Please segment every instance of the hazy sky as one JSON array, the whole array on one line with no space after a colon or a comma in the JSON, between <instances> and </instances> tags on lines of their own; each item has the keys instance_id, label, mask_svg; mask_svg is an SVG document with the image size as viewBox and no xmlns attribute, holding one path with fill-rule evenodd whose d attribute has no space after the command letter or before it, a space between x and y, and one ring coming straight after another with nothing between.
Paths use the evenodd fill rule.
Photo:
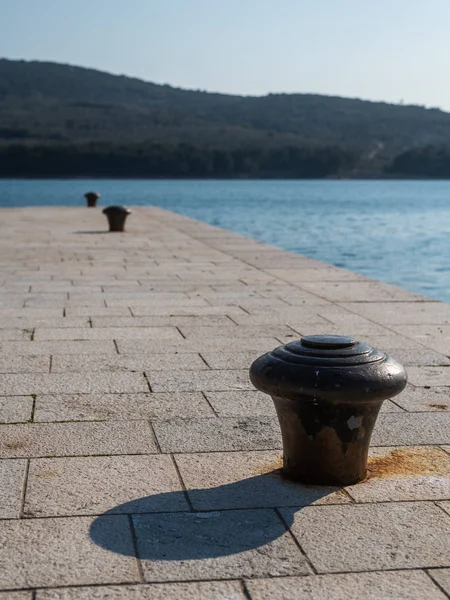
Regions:
<instances>
[{"instance_id":1,"label":"hazy sky","mask_svg":"<svg viewBox=\"0 0 450 600\"><path fill-rule=\"evenodd\" d=\"M135 76L146 80L188 88L244 94L264 94L268 92L308 92L437 106L450 111L450 0L0 0L0 57L47 60L92 67L114 73Z\"/></svg>"}]
</instances>

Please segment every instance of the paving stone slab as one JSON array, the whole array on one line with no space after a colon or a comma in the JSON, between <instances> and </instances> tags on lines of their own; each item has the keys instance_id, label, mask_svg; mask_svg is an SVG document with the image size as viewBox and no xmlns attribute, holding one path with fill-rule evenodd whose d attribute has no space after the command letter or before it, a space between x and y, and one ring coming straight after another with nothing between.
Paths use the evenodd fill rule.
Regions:
<instances>
[{"instance_id":1,"label":"paving stone slab","mask_svg":"<svg viewBox=\"0 0 450 600\"><path fill-rule=\"evenodd\" d=\"M384 347L383 350L388 354L392 354L396 360L406 367L415 366L435 366L450 365L450 359L444 355L426 348L418 349L403 349L397 348L392 350L388 347Z\"/></svg>"},{"instance_id":2,"label":"paving stone slab","mask_svg":"<svg viewBox=\"0 0 450 600\"><path fill-rule=\"evenodd\" d=\"M232 452L226 453L216 452L209 454L182 454L175 457L190 500L195 510L203 511L208 510L293 506L328 503L350 503L349 497L335 487L301 485L287 480L281 476L282 457L280 451L263 451L261 452Z\"/></svg>"},{"instance_id":3,"label":"paving stone slab","mask_svg":"<svg viewBox=\"0 0 450 600\"><path fill-rule=\"evenodd\" d=\"M31 287L28 283L12 282L9 280L7 280L1 284L0 288L0 292L2 295L6 295L10 293L10 292L20 294L24 294L29 293Z\"/></svg>"},{"instance_id":4,"label":"paving stone slab","mask_svg":"<svg viewBox=\"0 0 450 600\"><path fill-rule=\"evenodd\" d=\"M41 355L35 356L30 355L26 356L0 356L0 373L48 373L50 369L50 356Z\"/></svg>"},{"instance_id":5,"label":"paving stone slab","mask_svg":"<svg viewBox=\"0 0 450 600\"><path fill-rule=\"evenodd\" d=\"M405 349L422 350L423 346L420 342L394 332L385 335L369 334L365 334L363 341L387 353L385 349L389 348L392 355L395 358L398 349L405 350Z\"/></svg>"},{"instance_id":6,"label":"paving stone slab","mask_svg":"<svg viewBox=\"0 0 450 600\"><path fill-rule=\"evenodd\" d=\"M123 420L158 419L168 419L176 417L186 418L199 416L212 417L214 414L210 406L201 393L178 392L164 393L149 393L142 394L85 394L37 395L34 422L69 421Z\"/></svg>"},{"instance_id":7,"label":"paving stone slab","mask_svg":"<svg viewBox=\"0 0 450 600\"><path fill-rule=\"evenodd\" d=\"M177 452L181 453L248 450L281 449L281 436L278 419L269 417L259 418L221 418L199 419L173 419L154 423L154 429L162 452Z\"/></svg>"},{"instance_id":8,"label":"paving stone slab","mask_svg":"<svg viewBox=\"0 0 450 600\"><path fill-rule=\"evenodd\" d=\"M149 297L135 298L134 296L119 298L111 298L106 300L106 307L130 306L133 314L136 315L135 308L149 306L151 307L159 305L163 307L175 307L179 305L194 307L199 307L208 306L208 302L202 298L176 298L170 299L168 298L160 299Z\"/></svg>"},{"instance_id":9,"label":"paving stone slab","mask_svg":"<svg viewBox=\"0 0 450 600\"><path fill-rule=\"evenodd\" d=\"M33 400L32 396L0 396L0 423L13 423L26 422L31 421L33 409Z\"/></svg>"},{"instance_id":10,"label":"paving stone slab","mask_svg":"<svg viewBox=\"0 0 450 600\"><path fill-rule=\"evenodd\" d=\"M276 323L277 315L281 315L285 318L288 317L290 321L303 322L310 322L312 325L316 319L312 316L309 318L305 316L305 311L312 311L314 315L318 314L320 309L325 306L332 306L332 303L317 296L311 295L311 298L302 298L299 304L295 305L289 304L285 302L281 303L275 302L270 297L262 299L265 301L257 304L248 305L248 302L241 302L239 306L247 315L256 317L265 315L268 316L274 316ZM320 317L317 322L325 326L327 325L322 322L323 317Z\"/></svg>"},{"instance_id":11,"label":"paving stone slab","mask_svg":"<svg viewBox=\"0 0 450 600\"><path fill-rule=\"evenodd\" d=\"M136 561L133 555L133 547L128 517L123 515L101 517L104 528L109 530L109 536L114 537L127 552L127 556L111 553L89 539L89 529L93 518L86 517L74 518L26 519L18 521L0 521L0 559L3 567L0 571L0 585L1 589L55 586L60 585L78 585L135 582L139 580Z\"/></svg>"},{"instance_id":12,"label":"paving stone slab","mask_svg":"<svg viewBox=\"0 0 450 600\"><path fill-rule=\"evenodd\" d=\"M387 503L355 505L314 506L299 509L281 508L281 513L288 524L292 523L291 530L301 546L319 573L329 573L347 571L370 571L390 569L421 568L450 566L449 542L450 536L450 517L434 504L426 502L393 502Z\"/></svg>"},{"instance_id":13,"label":"paving stone slab","mask_svg":"<svg viewBox=\"0 0 450 600\"><path fill-rule=\"evenodd\" d=\"M33 597L33 592L10 592L12 591L5 592L1 592L0 590L0 599L3 600L34 600Z\"/></svg>"},{"instance_id":14,"label":"paving stone slab","mask_svg":"<svg viewBox=\"0 0 450 600\"><path fill-rule=\"evenodd\" d=\"M182 370L178 371L146 371L146 375L148 379L153 392L186 391L213 391L244 390L253 389L247 370L205 370L195 371Z\"/></svg>"},{"instance_id":15,"label":"paving stone slab","mask_svg":"<svg viewBox=\"0 0 450 600\"><path fill-rule=\"evenodd\" d=\"M99 297L93 297L89 294L84 297L76 298L69 298L62 303L65 308L80 306L93 307L101 307L105 306L105 300L103 299L103 295L99 295ZM40 305L46 306L51 305L50 302L46 303L42 302ZM39 305L35 302L35 303L27 303L27 306Z\"/></svg>"},{"instance_id":16,"label":"paving stone slab","mask_svg":"<svg viewBox=\"0 0 450 600\"><path fill-rule=\"evenodd\" d=\"M142 372L152 370L179 370L183 369L192 370L198 370L209 369L209 367L199 355L195 353L189 353L174 352L170 353L157 354L153 353L128 355L115 355L111 354L95 355L54 355L52 362L52 373L67 373L109 371L110 372L129 372L133 371Z\"/></svg>"},{"instance_id":17,"label":"paving stone slab","mask_svg":"<svg viewBox=\"0 0 450 600\"><path fill-rule=\"evenodd\" d=\"M9 355L38 355L61 354L95 354L109 352L117 355L117 350L113 340L102 340L100 341L41 341L19 342L0 342L0 354Z\"/></svg>"},{"instance_id":18,"label":"paving stone slab","mask_svg":"<svg viewBox=\"0 0 450 600\"><path fill-rule=\"evenodd\" d=\"M279 312L284 312L285 309L291 309L295 307L303 308L308 307L316 309L320 306L325 306L329 304L329 301L318 296L311 294L306 295L306 293L300 298L297 296L288 296L285 300L278 297L274 298L269 294L266 294L267 297L260 300L252 299L251 303L249 300L236 302L244 311L250 314L254 314ZM225 304L226 300L222 300L222 304Z\"/></svg>"},{"instance_id":19,"label":"paving stone slab","mask_svg":"<svg viewBox=\"0 0 450 600\"><path fill-rule=\"evenodd\" d=\"M358 502L373 502L423 500L441 500L450 499L450 457L442 448L422 446L416 447L372 448L370 452L368 476L364 481L346 488L347 492Z\"/></svg>"},{"instance_id":20,"label":"paving stone slab","mask_svg":"<svg viewBox=\"0 0 450 600\"><path fill-rule=\"evenodd\" d=\"M208 295L208 301L211 306L221 307L226 308L232 306L239 306L246 312L251 313L252 309L271 307L271 310L276 310L276 308L285 308L289 307L289 304L278 298L273 299L260 297L249 297L251 296L243 297L226 297L217 295L214 297Z\"/></svg>"},{"instance_id":21,"label":"paving stone slab","mask_svg":"<svg viewBox=\"0 0 450 600\"><path fill-rule=\"evenodd\" d=\"M176 583L168 584L143 584L131 586L127 585L115 586L83 587L38 591L35 600L150 600L197 600L246 600L242 587L237 581L207 582ZM13 596L10 600L16 600ZM441 600L437 596L435 600ZM22 600L19 596L17 600Z\"/></svg>"},{"instance_id":22,"label":"paving stone slab","mask_svg":"<svg viewBox=\"0 0 450 600\"><path fill-rule=\"evenodd\" d=\"M257 351L247 351L245 352L203 352L202 357L211 369L221 369L225 370L230 369L248 369L253 362L257 358L262 354Z\"/></svg>"},{"instance_id":23,"label":"paving stone slab","mask_svg":"<svg viewBox=\"0 0 450 600\"><path fill-rule=\"evenodd\" d=\"M5 294L0 297L0 308L5 309L9 308L12 309L18 309L24 307L25 302L23 297L17 295L9 294Z\"/></svg>"},{"instance_id":24,"label":"paving stone slab","mask_svg":"<svg viewBox=\"0 0 450 600\"><path fill-rule=\"evenodd\" d=\"M131 316L130 310L126 307L108 307L102 306L96 307L72 306L65 309L66 316L71 318L76 317L80 317L85 316L94 318L103 316L108 317L112 317L116 316L118 317L127 316Z\"/></svg>"},{"instance_id":25,"label":"paving stone slab","mask_svg":"<svg viewBox=\"0 0 450 600\"><path fill-rule=\"evenodd\" d=\"M374 324L368 321L366 325L363 325L359 322L351 322L355 319L349 318L347 323L334 323L330 322L323 324L312 321L306 321L292 320L288 323L290 327L303 336L309 335L326 334L349 336L354 338L359 341L366 342L367 336L386 336L388 337L393 335L392 331L380 325Z\"/></svg>"},{"instance_id":26,"label":"paving stone slab","mask_svg":"<svg viewBox=\"0 0 450 600\"><path fill-rule=\"evenodd\" d=\"M333 324L328 320L319 315L320 308L300 306L302 307L289 307L283 308L275 312L267 312L252 314L243 313L237 316L233 314L232 319L239 325L243 325L247 326L254 325L266 325L270 326L279 325L284 325L301 324L303 327L307 325L318 330L325 328Z\"/></svg>"},{"instance_id":27,"label":"paving stone slab","mask_svg":"<svg viewBox=\"0 0 450 600\"><path fill-rule=\"evenodd\" d=\"M346 304L330 304L323 307L319 307L317 310L320 315L335 325L346 326L353 328L363 334L370 333L376 333L379 331L381 335L385 334L386 330L390 332L389 325L385 326L384 321L374 320L359 314L357 310L348 309ZM366 306L379 306L371 302L369 303L360 303ZM388 306L392 305L397 306L398 303L384 303Z\"/></svg>"},{"instance_id":28,"label":"paving stone slab","mask_svg":"<svg viewBox=\"0 0 450 600\"><path fill-rule=\"evenodd\" d=\"M450 386L450 366L426 366L422 367L408 367L408 380L412 385L424 387L425 386Z\"/></svg>"},{"instance_id":29,"label":"paving stone slab","mask_svg":"<svg viewBox=\"0 0 450 600\"><path fill-rule=\"evenodd\" d=\"M52 281L54 282L37 283L33 283L31 287L31 293L44 293L59 292L68 293L70 298L71 293L90 293L88 292L97 293L102 293L102 287L99 285L89 285L81 286L83 285L72 286L71 283L66 283L62 281L58 282Z\"/></svg>"},{"instance_id":30,"label":"paving stone slab","mask_svg":"<svg viewBox=\"0 0 450 600\"><path fill-rule=\"evenodd\" d=\"M274 276L293 283L299 283L303 281L334 281L365 280L364 276L355 273L341 268L325 266L314 268L269 268L265 271Z\"/></svg>"},{"instance_id":31,"label":"paving stone slab","mask_svg":"<svg viewBox=\"0 0 450 600\"><path fill-rule=\"evenodd\" d=\"M194 340L221 337L239 338L258 337L274 337L292 335L294 332L288 327L284 325L277 325L273 326L267 325L241 325L239 326L231 324L229 326L213 327L195 327L181 326L180 330L185 338L189 340Z\"/></svg>"},{"instance_id":32,"label":"paving stone slab","mask_svg":"<svg viewBox=\"0 0 450 600\"><path fill-rule=\"evenodd\" d=\"M71 328L90 327L90 323L88 317L63 317L49 318L33 317L12 318L0 317L0 329L23 329L46 328Z\"/></svg>"},{"instance_id":33,"label":"paving stone slab","mask_svg":"<svg viewBox=\"0 0 450 600\"><path fill-rule=\"evenodd\" d=\"M66 295L58 300L51 298L47 298L43 295L39 295L42 296L32 299L26 300L24 304L22 304L22 300L20 301L20 305L26 308L59 308L63 309L69 302ZM18 307L19 303L16 303L14 306Z\"/></svg>"},{"instance_id":34,"label":"paving stone slab","mask_svg":"<svg viewBox=\"0 0 450 600\"><path fill-rule=\"evenodd\" d=\"M272 579L254 580L246 582L252 600L360 600L433 600L444 600L446 596L430 580L426 573L421 571L396 571L394 572L382 572L347 574L325 575L306 577L292 577Z\"/></svg>"},{"instance_id":35,"label":"paving stone slab","mask_svg":"<svg viewBox=\"0 0 450 600\"><path fill-rule=\"evenodd\" d=\"M444 502L439 502L437 503L439 507L441 507L444 511L450 515L450 502L448 501L442 501Z\"/></svg>"},{"instance_id":36,"label":"paving stone slab","mask_svg":"<svg viewBox=\"0 0 450 600\"><path fill-rule=\"evenodd\" d=\"M380 414L386 413L389 412L404 412L404 409L399 406L395 403L396 402L391 400L387 400L383 402L383 403L380 410Z\"/></svg>"},{"instance_id":37,"label":"paving stone slab","mask_svg":"<svg viewBox=\"0 0 450 600\"><path fill-rule=\"evenodd\" d=\"M61 299L63 301L67 299L67 292L48 292L34 293L28 293L22 296L26 302L36 301L41 302L39 301L46 302L55 302L56 305Z\"/></svg>"},{"instance_id":38,"label":"paving stone slab","mask_svg":"<svg viewBox=\"0 0 450 600\"><path fill-rule=\"evenodd\" d=\"M441 588L448 594L450 594L450 569L433 569L428 571L428 572L432 579L436 581Z\"/></svg>"},{"instance_id":39,"label":"paving stone slab","mask_svg":"<svg viewBox=\"0 0 450 600\"><path fill-rule=\"evenodd\" d=\"M276 413L273 401L270 396L258 391L255 390L251 391L236 391L216 392L206 391L205 394L209 402L219 417L244 417L267 416L276 417Z\"/></svg>"},{"instance_id":40,"label":"paving stone slab","mask_svg":"<svg viewBox=\"0 0 450 600\"><path fill-rule=\"evenodd\" d=\"M141 559L145 581L171 581L207 579L227 579L293 575L302 575L310 572L307 562L288 534L275 512L269 509L199 513L176 513L169 515L141 515L133 516L138 552Z\"/></svg>"},{"instance_id":41,"label":"paving stone slab","mask_svg":"<svg viewBox=\"0 0 450 600\"><path fill-rule=\"evenodd\" d=\"M238 306L230 306L226 307L220 306L191 306L187 307L182 304L168 307L166 306L132 306L132 314L136 317L153 317L160 316L177 317L181 316L194 317L196 316L201 317L219 315L239 316L248 314Z\"/></svg>"},{"instance_id":42,"label":"paving stone slab","mask_svg":"<svg viewBox=\"0 0 450 600\"><path fill-rule=\"evenodd\" d=\"M142 373L107 373L99 372L97 373L71 373L31 374L6 374L0 375L0 394L11 395L72 393L84 393L89 394L101 392L108 393L135 393L148 391L148 385Z\"/></svg>"},{"instance_id":43,"label":"paving stone slab","mask_svg":"<svg viewBox=\"0 0 450 600\"><path fill-rule=\"evenodd\" d=\"M419 302L421 303L399 302L394 304L389 302L370 303L350 302L343 304L346 308L367 318L379 323L396 325L405 324L415 324L419 325L430 324L438 324L450 323L450 305L433 301L429 302Z\"/></svg>"},{"instance_id":44,"label":"paving stone slab","mask_svg":"<svg viewBox=\"0 0 450 600\"><path fill-rule=\"evenodd\" d=\"M176 301L181 303L185 300L188 300L194 298L200 298L198 294L193 295L182 292L177 292L173 290L169 290L165 292L150 290L141 287L131 292L122 289L114 293L103 294L103 298L107 300L120 299L129 299L131 294L134 300L143 300L152 302L153 300L157 304L164 303L164 301Z\"/></svg>"},{"instance_id":45,"label":"paving stone slab","mask_svg":"<svg viewBox=\"0 0 450 600\"><path fill-rule=\"evenodd\" d=\"M450 411L450 387L414 387L409 384L399 396L395 397L395 402L409 412L421 412Z\"/></svg>"},{"instance_id":46,"label":"paving stone slab","mask_svg":"<svg viewBox=\"0 0 450 600\"><path fill-rule=\"evenodd\" d=\"M180 332L174 327L99 327L97 328L80 328L76 329L66 328L59 328L55 329L45 328L35 330L34 338L36 341L47 340L100 340L123 339L139 339L162 340L177 340L182 339Z\"/></svg>"},{"instance_id":47,"label":"paving stone slab","mask_svg":"<svg viewBox=\"0 0 450 600\"><path fill-rule=\"evenodd\" d=\"M170 456L152 456L113 456L41 459L34 459L30 461L24 516L31 517L68 516L100 514L106 511L110 513L126 513L182 511L189 511L189 506L184 496L178 476Z\"/></svg>"},{"instance_id":48,"label":"paving stone slab","mask_svg":"<svg viewBox=\"0 0 450 600\"><path fill-rule=\"evenodd\" d=\"M126 421L119 422L111 421L108 422L50 423L40 423L9 425L0 425L0 456L5 458L75 456L84 455L146 454L158 452L148 423L144 421Z\"/></svg>"},{"instance_id":49,"label":"paving stone slab","mask_svg":"<svg viewBox=\"0 0 450 600\"><path fill-rule=\"evenodd\" d=\"M262 296L269 299L273 299L278 298L290 306L297 307L303 307L307 306L316 307L329 306L331 301L327 298L307 291L298 287L288 292L281 291L274 294L273 290L268 292L261 292Z\"/></svg>"},{"instance_id":50,"label":"paving stone slab","mask_svg":"<svg viewBox=\"0 0 450 600\"><path fill-rule=\"evenodd\" d=\"M402 335L407 337L434 351L444 354L446 356L450 356L450 324L434 325L400 325L390 326Z\"/></svg>"},{"instance_id":51,"label":"paving stone slab","mask_svg":"<svg viewBox=\"0 0 450 600\"><path fill-rule=\"evenodd\" d=\"M387 301L426 302L432 300L422 295L412 293L390 285L374 281L349 281L341 282L302 282L301 288L331 301L344 303L347 302L380 302Z\"/></svg>"},{"instance_id":52,"label":"paving stone slab","mask_svg":"<svg viewBox=\"0 0 450 600\"><path fill-rule=\"evenodd\" d=\"M26 460L17 460L0 460L0 519L13 518L18 518L21 504L22 489L24 484L27 462Z\"/></svg>"},{"instance_id":53,"label":"paving stone slab","mask_svg":"<svg viewBox=\"0 0 450 600\"><path fill-rule=\"evenodd\" d=\"M32 332L33 332L32 328L23 330L17 329L0 329L0 341L27 341L31 340Z\"/></svg>"},{"instance_id":54,"label":"paving stone slab","mask_svg":"<svg viewBox=\"0 0 450 600\"><path fill-rule=\"evenodd\" d=\"M146 342L121 339L117 340L117 346L120 354L140 354L178 352L190 352L199 353L219 351L229 351L227 352L254 350L262 353L267 352L280 345L280 341L275 338L246 338L234 339L227 337L220 337L220 338L197 340L182 340L175 342L171 340L167 341L148 340ZM0 344L0 351L3 345Z\"/></svg>"},{"instance_id":55,"label":"paving stone slab","mask_svg":"<svg viewBox=\"0 0 450 600\"><path fill-rule=\"evenodd\" d=\"M92 324L94 328L99 327L154 327L169 326L173 327L188 326L194 327L197 326L213 327L224 326L229 326L234 324L230 317L223 315L197 316L176 316L165 315L161 316L134 317L130 316L116 317L92 317Z\"/></svg>"},{"instance_id":56,"label":"paving stone slab","mask_svg":"<svg viewBox=\"0 0 450 600\"><path fill-rule=\"evenodd\" d=\"M410 413L405 412L401 413L392 413L380 414L376 423L373 434L372 441L372 446L398 446L429 445L439 445L448 443L450 439L450 412Z\"/></svg>"}]
</instances>

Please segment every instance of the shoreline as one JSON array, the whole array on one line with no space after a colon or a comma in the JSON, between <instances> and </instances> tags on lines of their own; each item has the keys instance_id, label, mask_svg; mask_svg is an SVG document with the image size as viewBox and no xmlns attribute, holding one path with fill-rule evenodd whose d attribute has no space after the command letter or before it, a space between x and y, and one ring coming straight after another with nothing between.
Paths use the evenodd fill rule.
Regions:
<instances>
[{"instance_id":1,"label":"shoreline","mask_svg":"<svg viewBox=\"0 0 450 600\"><path fill-rule=\"evenodd\" d=\"M67 181L97 180L102 181L108 180L139 181L243 181L334 181L411 181L450 181L450 175L448 178L442 177L402 176L398 175L392 176L386 175L382 176L378 175L361 174L360 176L332 176L320 178L314 177L309 178L287 177L215 177L176 177L118 176L111 175L100 176L96 175L58 176L23 176L9 177L0 175L0 181L25 181L29 180L46 181L58 180Z\"/></svg>"}]
</instances>

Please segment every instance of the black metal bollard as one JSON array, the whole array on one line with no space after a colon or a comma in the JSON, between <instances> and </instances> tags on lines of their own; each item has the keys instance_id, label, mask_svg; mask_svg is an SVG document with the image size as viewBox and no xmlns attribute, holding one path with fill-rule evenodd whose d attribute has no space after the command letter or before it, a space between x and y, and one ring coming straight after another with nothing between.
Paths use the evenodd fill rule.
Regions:
<instances>
[{"instance_id":1,"label":"black metal bollard","mask_svg":"<svg viewBox=\"0 0 450 600\"><path fill-rule=\"evenodd\" d=\"M98 199L101 195L99 193L95 192L87 192L84 196L86 199L88 208L89 207L95 207Z\"/></svg>"},{"instance_id":2,"label":"black metal bollard","mask_svg":"<svg viewBox=\"0 0 450 600\"><path fill-rule=\"evenodd\" d=\"M102 212L107 216L109 224L109 232L123 232L125 224L126 219L131 212L132 211L122 206L110 206L105 208Z\"/></svg>"},{"instance_id":3,"label":"black metal bollard","mask_svg":"<svg viewBox=\"0 0 450 600\"><path fill-rule=\"evenodd\" d=\"M366 477L368 452L372 432L383 401L400 393L406 385L407 377L404 367L379 350L348 337L329 335L316 335L306 337L277 348L254 361L250 368L250 379L256 388L271 395L274 402L281 428L283 443L283 472L287 477L309 484L332 485L350 485L362 480Z\"/></svg>"}]
</instances>

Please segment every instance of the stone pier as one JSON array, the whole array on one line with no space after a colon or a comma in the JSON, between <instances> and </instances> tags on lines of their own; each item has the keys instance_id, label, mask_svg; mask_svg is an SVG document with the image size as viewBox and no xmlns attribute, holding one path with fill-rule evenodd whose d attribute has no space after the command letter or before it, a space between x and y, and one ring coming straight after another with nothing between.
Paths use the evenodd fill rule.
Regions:
<instances>
[{"instance_id":1,"label":"stone pier","mask_svg":"<svg viewBox=\"0 0 450 600\"><path fill-rule=\"evenodd\" d=\"M133 208L125 233L109 233L101 209L73 208L1 209L0 264L0 600L304 600L443 600L450 597L450 306L157 208ZM251 388L247 367L259 354L304 335L318 333L351 335L393 355L408 368L409 384L401 395L384 403L372 441L369 476L363 483L343 488L301 486L280 477L281 437L271 399Z\"/></svg>"}]
</instances>

